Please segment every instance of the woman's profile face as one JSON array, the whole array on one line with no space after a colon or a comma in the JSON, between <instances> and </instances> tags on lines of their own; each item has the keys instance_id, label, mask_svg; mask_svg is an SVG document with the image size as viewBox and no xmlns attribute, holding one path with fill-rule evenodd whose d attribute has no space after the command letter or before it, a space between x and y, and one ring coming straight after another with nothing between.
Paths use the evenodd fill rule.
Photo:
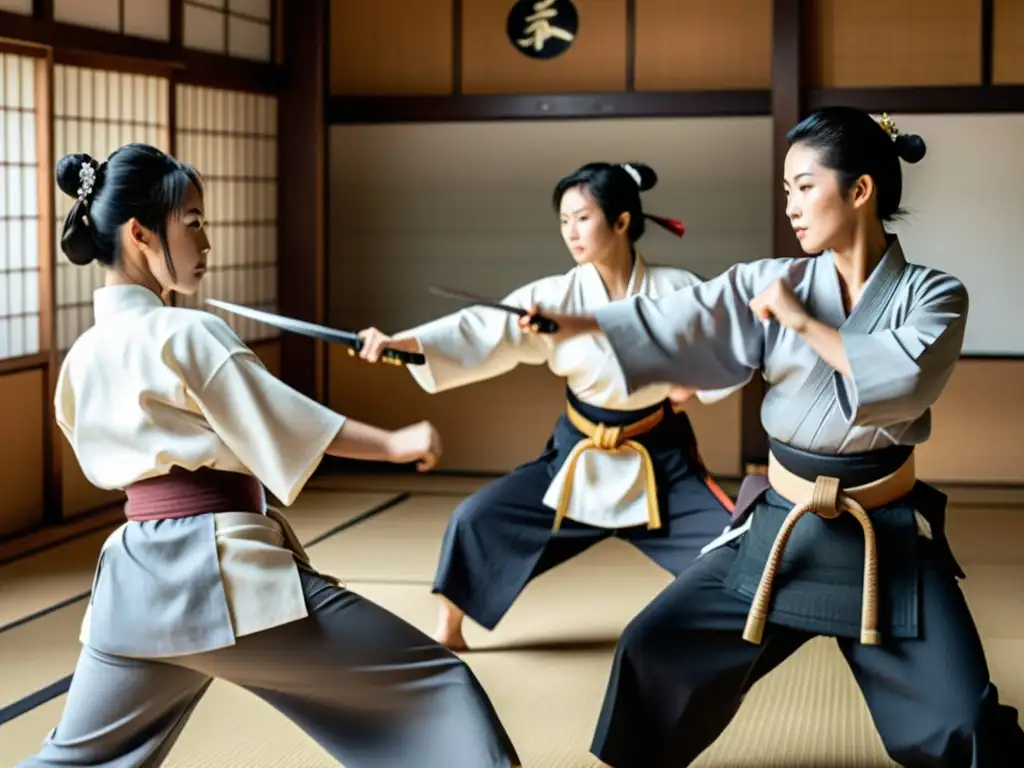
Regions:
<instances>
[{"instance_id":1,"label":"woman's profile face","mask_svg":"<svg viewBox=\"0 0 1024 768\"><path fill-rule=\"evenodd\" d=\"M181 294L190 295L195 293L207 269L207 259L211 246L207 235L204 204L202 197L194 184L190 184L188 193L180 212L171 216L167 226L168 243L175 272L172 289Z\"/></svg>"},{"instance_id":2,"label":"woman's profile face","mask_svg":"<svg viewBox=\"0 0 1024 768\"><path fill-rule=\"evenodd\" d=\"M857 212L849 195L842 193L837 172L821 164L818 150L810 146L797 143L789 149L785 163L783 184L787 199L786 214L805 254L815 254L833 248L856 224Z\"/></svg>"},{"instance_id":3,"label":"woman's profile face","mask_svg":"<svg viewBox=\"0 0 1024 768\"><path fill-rule=\"evenodd\" d=\"M131 278L164 296L171 291L190 296L196 292L205 273L210 246L205 227L205 214L202 196L194 184L190 184L184 200L179 208L168 216L165 224L166 244L157 234L141 224L136 218L131 219L122 230L123 269ZM168 249L172 263L168 266Z\"/></svg>"},{"instance_id":4,"label":"woman's profile face","mask_svg":"<svg viewBox=\"0 0 1024 768\"><path fill-rule=\"evenodd\" d=\"M577 264L581 264L597 262L612 249L616 237L620 235L609 226L602 211L584 186L579 186L567 190L561 199L560 210L561 233L564 241Z\"/></svg>"}]
</instances>

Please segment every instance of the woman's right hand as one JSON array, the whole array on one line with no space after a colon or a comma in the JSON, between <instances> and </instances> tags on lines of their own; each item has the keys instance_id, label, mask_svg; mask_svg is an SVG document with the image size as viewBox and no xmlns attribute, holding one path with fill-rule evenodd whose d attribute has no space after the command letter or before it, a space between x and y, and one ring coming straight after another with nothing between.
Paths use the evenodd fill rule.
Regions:
<instances>
[{"instance_id":1,"label":"woman's right hand","mask_svg":"<svg viewBox=\"0 0 1024 768\"><path fill-rule=\"evenodd\" d=\"M396 340L375 328L362 329L357 335L363 340L363 345L359 353L359 357L367 362L374 363L378 361L383 350L388 349L413 353L420 351L416 338Z\"/></svg>"},{"instance_id":2,"label":"woman's right hand","mask_svg":"<svg viewBox=\"0 0 1024 768\"><path fill-rule=\"evenodd\" d=\"M387 439L387 452L389 461L398 464L416 461L418 471L425 472L433 468L436 464L442 452L442 445L440 435L432 424L427 420L413 425L391 432Z\"/></svg>"}]
</instances>

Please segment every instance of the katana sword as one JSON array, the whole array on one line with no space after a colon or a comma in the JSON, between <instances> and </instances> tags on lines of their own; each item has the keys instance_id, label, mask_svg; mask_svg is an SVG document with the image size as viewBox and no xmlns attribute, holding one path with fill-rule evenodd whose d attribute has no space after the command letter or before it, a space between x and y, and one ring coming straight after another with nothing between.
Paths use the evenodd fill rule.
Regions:
<instances>
[{"instance_id":1,"label":"katana sword","mask_svg":"<svg viewBox=\"0 0 1024 768\"><path fill-rule=\"evenodd\" d=\"M428 289L433 295L461 300L474 305L479 305L502 310L521 317L529 315L529 311L520 307L516 307L463 291L433 286ZM557 322L542 315L535 315L532 324L537 331L544 334L555 334L559 329Z\"/></svg>"},{"instance_id":2,"label":"katana sword","mask_svg":"<svg viewBox=\"0 0 1024 768\"><path fill-rule=\"evenodd\" d=\"M215 299L206 299L207 304L233 314L255 320L291 332L347 347L351 356L355 355L363 348L364 342L356 333L334 329L320 325ZM395 365L425 365L425 355L418 353L384 348L381 352L380 361Z\"/></svg>"}]
</instances>

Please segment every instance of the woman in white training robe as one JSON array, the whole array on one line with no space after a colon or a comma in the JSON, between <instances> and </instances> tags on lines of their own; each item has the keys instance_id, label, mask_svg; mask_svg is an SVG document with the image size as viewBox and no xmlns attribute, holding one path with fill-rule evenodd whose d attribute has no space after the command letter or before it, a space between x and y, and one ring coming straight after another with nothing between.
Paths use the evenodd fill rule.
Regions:
<instances>
[{"instance_id":1,"label":"woman in white training robe","mask_svg":"<svg viewBox=\"0 0 1024 768\"><path fill-rule=\"evenodd\" d=\"M710 281L657 299L641 297L599 309L589 317L555 315L561 344L588 337L605 339L622 369L622 392L642 391L658 381L693 387L733 386L762 374L768 387L761 415L772 446L768 474L748 477L738 493L733 526L629 624L620 640L591 751L612 768L680 768L691 764L725 730L753 685L816 635L836 638L890 758L905 768L1009 768L1024 765L1024 737L1014 708L1000 704L973 618L956 579L963 576L944 534L945 495L916 477L913 451L930 437L930 408L940 396L960 356L968 314L968 293L957 277L907 260L899 240L883 226L901 212L902 160L918 162L926 152L920 136L900 134L887 118L881 126L862 110L834 106L811 115L790 131L784 178L788 217L807 256L742 262Z\"/></svg>"},{"instance_id":2,"label":"woman in white training robe","mask_svg":"<svg viewBox=\"0 0 1024 768\"><path fill-rule=\"evenodd\" d=\"M161 296L194 293L204 274L210 247L204 227L203 187L198 173L149 145L127 145L99 164L86 155L66 155L56 168L59 187L76 200L64 224L61 249L78 266L99 262L108 268L105 286L94 292L95 322L71 347L61 368L55 399L57 420L87 478L98 487L127 491L126 522L104 543L81 636L82 648L61 718L36 755L19 764L27 768L80 765L131 768L161 765L214 677L250 690L287 716L347 768L504 768L519 764L512 746L476 678L455 655L413 627L313 568L282 513L266 505L263 487L290 506L325 454L366 460L419 461L421 470L433 467L440 448L435 430L426 422L391 433L342 417L274 378L224 321L206 312L166 305Z\"/></svg>"},{"instance_id":3,"label":"woman in white training robe","mask_svg":"<svg viewBox=\"0 0 1024 768\"><path fill-rule=\"evenodd\" d=\"M375 329L364 330L363 358L374 361L383 347L424 352L427 365L408 368L422 388L433 394L501 375L521 364L544 365L566 381L567 406L541 455L475 493L457 507L447 527L433 589L442 598L435 638L453 650L467 648L462 627L464 615L492 630L531 580L611 535L627 540L672 574L678 574L729 521L730 500L711 479L700 458L689 418L670 401L671 387L658 385L621 397L613 382L618 370L608 345L590 338L554 347L547 339L521 334L515 316L492 308L471 307L388 338ZM538 280L512 292L503 301L524 308L534 304L558 311L591 311L628 296L661 297L700 280L687 270L649 265L635 246L650 218L681 237L682 223L644 214L639 193L656 184L656 174L644 164L590 163L557 183L552 202L560 216L562 236L577 265L567 273ZM729 395L732 389L698 395L707 402Z\"/></svg>"}]
</instances>

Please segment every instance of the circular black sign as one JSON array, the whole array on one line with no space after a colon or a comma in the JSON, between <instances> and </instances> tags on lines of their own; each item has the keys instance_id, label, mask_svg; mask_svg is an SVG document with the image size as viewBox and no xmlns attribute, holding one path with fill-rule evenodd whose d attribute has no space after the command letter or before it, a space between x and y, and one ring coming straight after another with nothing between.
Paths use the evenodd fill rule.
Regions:
<instances>
[{"instance_id":1,"label":"circular black sign","mask_svg":"<svg viewBox=\"0 0 1024 768\"><path fill-rule=\"evenodd\" d=\"M546 59L557 57L569 49L575 40L578 29L578 15L577 10L571 0L519 0L510 11L507 21L507 36L514 47L523 54L531 58Z\"/></svg>"}]
</instances>

